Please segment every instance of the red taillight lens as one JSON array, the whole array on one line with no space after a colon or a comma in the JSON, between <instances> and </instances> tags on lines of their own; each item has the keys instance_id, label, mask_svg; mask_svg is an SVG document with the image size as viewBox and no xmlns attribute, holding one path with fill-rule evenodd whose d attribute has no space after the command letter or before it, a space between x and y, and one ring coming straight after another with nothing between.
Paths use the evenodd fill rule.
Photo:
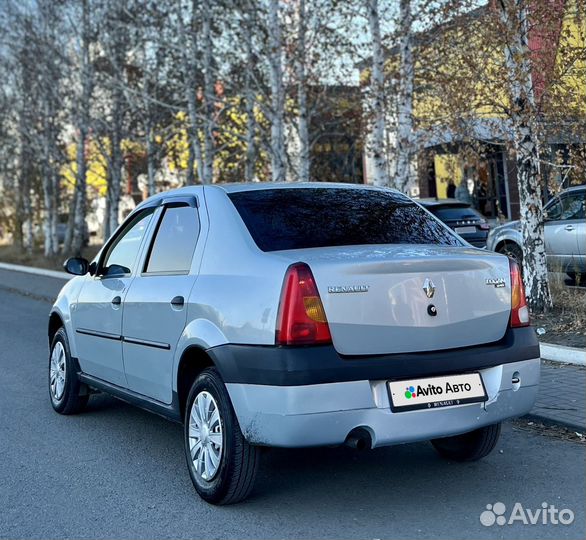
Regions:
<instances>
[{"instance_id":1,"label":"red taillight lens","mask_svg":"<svg viewBox=\"0 0 586 540\"><path fill-rule=\"evenodd\" d=\"M529 312L526 300L525 292L522 278L518 264L514 261L510 259L511 295L511 314L510 323L511 327L523 327L529 325Z\"/></svg>"},{"instance_id":2,"label":"red taillight lens","mask_svg":"<svg viewBox=\"0 0 586 540\"><path fill-rule=\"evenodd\" d=\"M276 343L280 345L307 345L331 343L331 336L324 309L311 271L307 265L302 263L298 263L291 266L287 271L284 282L277 321L276 338Z\"/></svg>"}]
</instances>

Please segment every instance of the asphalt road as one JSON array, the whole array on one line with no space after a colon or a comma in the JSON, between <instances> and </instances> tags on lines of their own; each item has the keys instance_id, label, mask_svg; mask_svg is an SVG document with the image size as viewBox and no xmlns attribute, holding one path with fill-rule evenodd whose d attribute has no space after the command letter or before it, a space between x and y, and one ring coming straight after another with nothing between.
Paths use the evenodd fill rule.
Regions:
<instances>
[{"instance_id":1,"label":"asphalt road","mask_svg":"<svg viewBox=\"0 0 586 540\"><path fill-rule=\"evenodd\" d=\"M344 448L300 450L267 450L254 493L247 502L229 507L213 507L200 500L193 490L184 461L180 426L105 396L92 397L87 412L75 417L58 416L51 408L48 398L46 324L50 303L3 289L0 281L0 538L275 538L585 538L585 446L506 425L498 449L481 463L459 464L442 461L427 442L362 452ZM487 505L500 501L510 509L517 502L534 511L544 502L575 512L573 525L481 525L479 517Z\"/></svg>"}]
</instances>

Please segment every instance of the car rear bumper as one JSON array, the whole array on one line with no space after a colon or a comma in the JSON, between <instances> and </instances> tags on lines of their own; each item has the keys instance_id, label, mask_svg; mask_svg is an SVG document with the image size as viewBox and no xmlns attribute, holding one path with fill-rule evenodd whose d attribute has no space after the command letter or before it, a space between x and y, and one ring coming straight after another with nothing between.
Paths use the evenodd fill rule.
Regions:
<instances>
[{"instance_id":1,"label":"car rear bumper","mask_svg":"<svg viewBox=\"0 0 586 540\"><path fill-rule=\"evenodd\" d=\"M456 373L482 369L539 357L539 346L534 329L530 327L508 328L503 338L496 342L481 345L434 351L364 356L341 356L332 345L301 347L290 347L228 344L208 349L207 352L226 383L240 383L256 385L294 386L369 380L393 380Z\"/></svg>"},{"instance_id":2,"label":"car rear bumper","mask_svg":"<svg viewBox=\"0 0 586 540\"><path fill-rule=\"evenodd\" d=\"M368 431L374 447L424 440L463 433L529 412L535 401L539 382L540 366L539 358L503 364L480 370L488 396L487 402L440 408L393 413L391 409L386 380L363 380L292 386L234 383L226 383L241 428L247 440L253 444L283 447L304 447L342 444L354 428L362 428ZM521 380L518 389L512 382L513 374Z\"/></svg>"}]
</instances>

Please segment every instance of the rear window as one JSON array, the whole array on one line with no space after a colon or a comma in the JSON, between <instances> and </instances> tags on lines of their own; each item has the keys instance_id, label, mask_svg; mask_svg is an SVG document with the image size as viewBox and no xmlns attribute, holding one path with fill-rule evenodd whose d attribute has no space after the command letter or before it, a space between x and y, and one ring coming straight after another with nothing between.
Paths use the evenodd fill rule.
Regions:
<instances>
[{"instance_id":1,"label":"rear window","mask_svg":"<svg viewBox=\"0 0 586 540\"><path fill-rule=\"evenodd\" d=\"M461 242L444 227L408 198L398 193L374 190L323 188L293 188L289 189L272 189L237 192L229 195L257 245L262 251L271 251L334 246L380 244L433 244L461 246Z\"/></svg>"},{"instance_id":2,"label":"rear window","mask_svg":"<svg viewBox=\"0 0 586 540\"><path fill-rule=\"evenodd\" d=\"M470 207L442 207L436 208L433 206L426 208L443 221L456 221L469 220L482 219L479 213Z\"/></svg>"}]
</instances>

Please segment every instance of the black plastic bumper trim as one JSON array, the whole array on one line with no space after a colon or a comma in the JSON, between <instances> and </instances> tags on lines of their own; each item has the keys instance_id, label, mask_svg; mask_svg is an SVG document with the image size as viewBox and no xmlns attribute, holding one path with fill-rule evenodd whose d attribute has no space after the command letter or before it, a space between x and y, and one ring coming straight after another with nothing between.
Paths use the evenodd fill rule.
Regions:
<instances>
[{"instance_id":1,"label":"black plastic bumper trim","mask_svg":"<svg viewBox=\"0 0 586 540\"><path fill-rule=\"evenodd\" d=\"M311 347L289 347L242 345L223 345L206 350L226 383L239 383L284 386L304 385L361 380L397 380L405 378L471 371L540 357L539 345L533 327L513 328L509 328L503 338L497 342L483 345L438 351L373 356L345 357L339 355L332 345Z\"/></svg>"}]
</instances>

